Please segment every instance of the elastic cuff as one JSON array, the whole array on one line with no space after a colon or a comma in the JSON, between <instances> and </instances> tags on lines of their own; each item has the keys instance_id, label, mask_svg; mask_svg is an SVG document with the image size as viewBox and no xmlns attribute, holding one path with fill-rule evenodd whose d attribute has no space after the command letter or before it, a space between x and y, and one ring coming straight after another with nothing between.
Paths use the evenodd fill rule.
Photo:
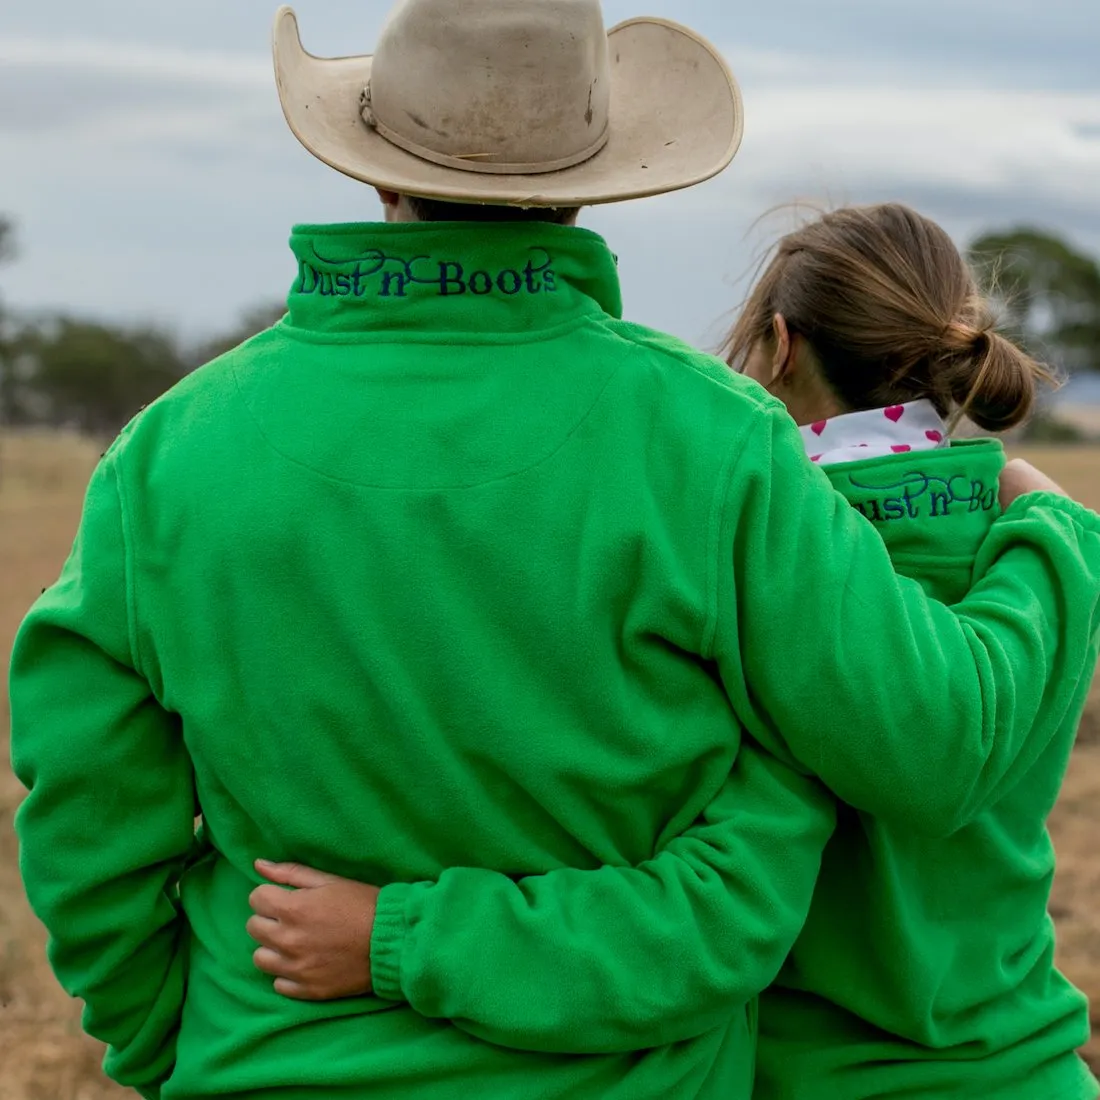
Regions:
<instances>
[{"instance_id":1,"label":"elastic cuff","mask_svg":"<svg viewBox=\"0 0 1100 1100\"><path fill-rule=\"evenodd\" d=\"M401 988L401 960L407 930L405 916L405 904L412 885L398 883L384 887L378 896L376 913L371 940L371 971L374 994L382 999L400 1002L407 1000Z\"/></svg>"},{"instance_id":2,"label":"elastic cuff","mask_svg":"<svg viewBox=\"0 0 1100 1100\"><path fill-rule=\"evenodd\" d=\"M1071 498L1051 491L1037 491L1020 495L1003 514L1008 517L1021 515L1032 507L1046 507L1065 513L1088 529L1100 532L1100 514Z\"/></svg>"}]
</instances>

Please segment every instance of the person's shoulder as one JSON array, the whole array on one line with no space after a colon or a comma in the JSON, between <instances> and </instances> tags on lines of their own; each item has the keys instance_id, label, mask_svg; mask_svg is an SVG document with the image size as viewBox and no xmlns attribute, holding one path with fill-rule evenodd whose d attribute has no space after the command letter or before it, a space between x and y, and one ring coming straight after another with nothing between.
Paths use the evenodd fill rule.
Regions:
<instances>
[{"instance_id":1,"label":"person's shoulder","mask_svg":"<svg viewBox=\"0 0 1100 1100\"><path fill-rule=\"evenodd\" d=\"M697 349L675 336L631 322L610 320L608 327L619 339L633 346L637 353L644 356L654 372L668 379L670 385L681 387L729 407L739 407L749 414L762 410L771 410L776 400L755 383L734 371L720 358Z\"/></svg>"},{"instance_id":2,"label":"person's shoulder","mask_svg":"<svg viewBox=\"0 0 1100 1100\"><path fill-rule=\"evenodd\" d=\"M114 449L121 457L126 455L147 457L142 453L155 451L162 454L174 444L182 443L197 432L232 428L233 418L226 415L239 400L241 376L247 374L269 356L278 353L285 347L286 337L277 324L216 357L187 374L157 399L140 409L120 433Z\"/></svg>"}]
</instances>

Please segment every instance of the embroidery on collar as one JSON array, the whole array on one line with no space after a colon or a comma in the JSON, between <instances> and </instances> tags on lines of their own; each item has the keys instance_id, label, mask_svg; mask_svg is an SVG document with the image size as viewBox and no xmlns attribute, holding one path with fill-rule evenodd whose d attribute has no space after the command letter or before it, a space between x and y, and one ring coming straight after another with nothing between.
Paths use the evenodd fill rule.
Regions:
<instances>
[{"instance_id":1,"label":"embroidery on collar","mask_svg":"<svg viewBox=\"0 0 1100 1100\"><path fill-rule=\"evenodd\" d=\"M312 251L317 263L299 259L299 278L294 290L298 295L360 299L367 295L387 298L406 298L410 288L428 287L435 296L445 298L469 294L476 296L495 294L506 297L557 293L558 288L551 253L544 248L533 246L527 249L528 255L524 267L467 271L461 262L422 255L409 259L390 255L380 249L371 249L358 257L340 261L323 258L313 245Z\"/></svg>"},{"instance_id":2,"label":"embroidery on collar","mask_svg":"<svg viewBox=\"0 0 1100 1100\"><path fill-rule=\"evenodd\" d=\"M883 409L855 412L801 427L800 431L810 460L823 466L836 465L904 453L935 450L949 446L946 424L929 399Z\"/></svg>"}]
</instances>

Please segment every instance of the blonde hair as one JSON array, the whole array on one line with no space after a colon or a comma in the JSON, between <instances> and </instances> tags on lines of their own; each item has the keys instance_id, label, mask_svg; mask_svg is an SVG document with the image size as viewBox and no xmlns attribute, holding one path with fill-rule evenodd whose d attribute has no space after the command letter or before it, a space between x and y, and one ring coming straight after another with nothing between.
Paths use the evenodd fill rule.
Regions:
<instances>
[{"instance_id":1,"label":"blonde hair","mask_svg":"<svg viewBox=\"0 0 1100 1100\"><path fill-rule=\"evenodd\" d=\"M901 204L843 208L826 214L782 238L721 350L732 367L741 368L757 344L771 341L774 315L782 314L792 334L799 334L809 345L832 391L850 412L928 398L946 419L968 417L987 431L1003 431L1024 422L1034 406L1039 382L1054 382L1053 373L995 330L996 319L970 268L946 232L935 223Z\"/></svg>"}]
</instances>

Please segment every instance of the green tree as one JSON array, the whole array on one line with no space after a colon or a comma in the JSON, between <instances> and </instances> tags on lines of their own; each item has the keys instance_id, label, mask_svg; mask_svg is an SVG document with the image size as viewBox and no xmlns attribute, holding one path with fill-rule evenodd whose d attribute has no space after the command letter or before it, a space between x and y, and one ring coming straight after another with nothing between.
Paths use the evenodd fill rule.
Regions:
<instances>
[{"instance_id":1,"label":"green tree","mask_svg":"<svg viewBox=\"0 0 1100 1100\"><path fill-rule=\"evenodd\" d=\"M120 327L61 315L14 331L12 365L6 375L12 380L10 402L20 421L62 426L97 435L113 435L146 405L154 401L190 371L268 327L284 313L281 307L261 306L247 312L234 330L193 349L183 349L173 337L158 330L140 327Z\"/></svg>"},{"instance_id":2,"label":"green tree","mask_svg":"<svg viewBox=\"0 0 1100 1100\"><path fill-rule=\"evenodd\" d=\"M39 416L54 425L63 426L98 435L116 434L142 407L160 396L186 373L187 367L174 339L161 332L142 328L124 329L63 317L50 321L27 335L24 352L30 364L27 374Z\"/></svg>"},{"instance_id":3,"label":"green tree","mask_svg":"<svg viewBox=\"0 0 1100 1100\"><path fill-rule=\"evenodd\" d=\"M1030 227L983 235L972 244L970 253L988 288L1004 308L1007 329L1033 351L1068 371L1100 368L1100 263L1058 237Z\"/></svg>"}]
</instances>

